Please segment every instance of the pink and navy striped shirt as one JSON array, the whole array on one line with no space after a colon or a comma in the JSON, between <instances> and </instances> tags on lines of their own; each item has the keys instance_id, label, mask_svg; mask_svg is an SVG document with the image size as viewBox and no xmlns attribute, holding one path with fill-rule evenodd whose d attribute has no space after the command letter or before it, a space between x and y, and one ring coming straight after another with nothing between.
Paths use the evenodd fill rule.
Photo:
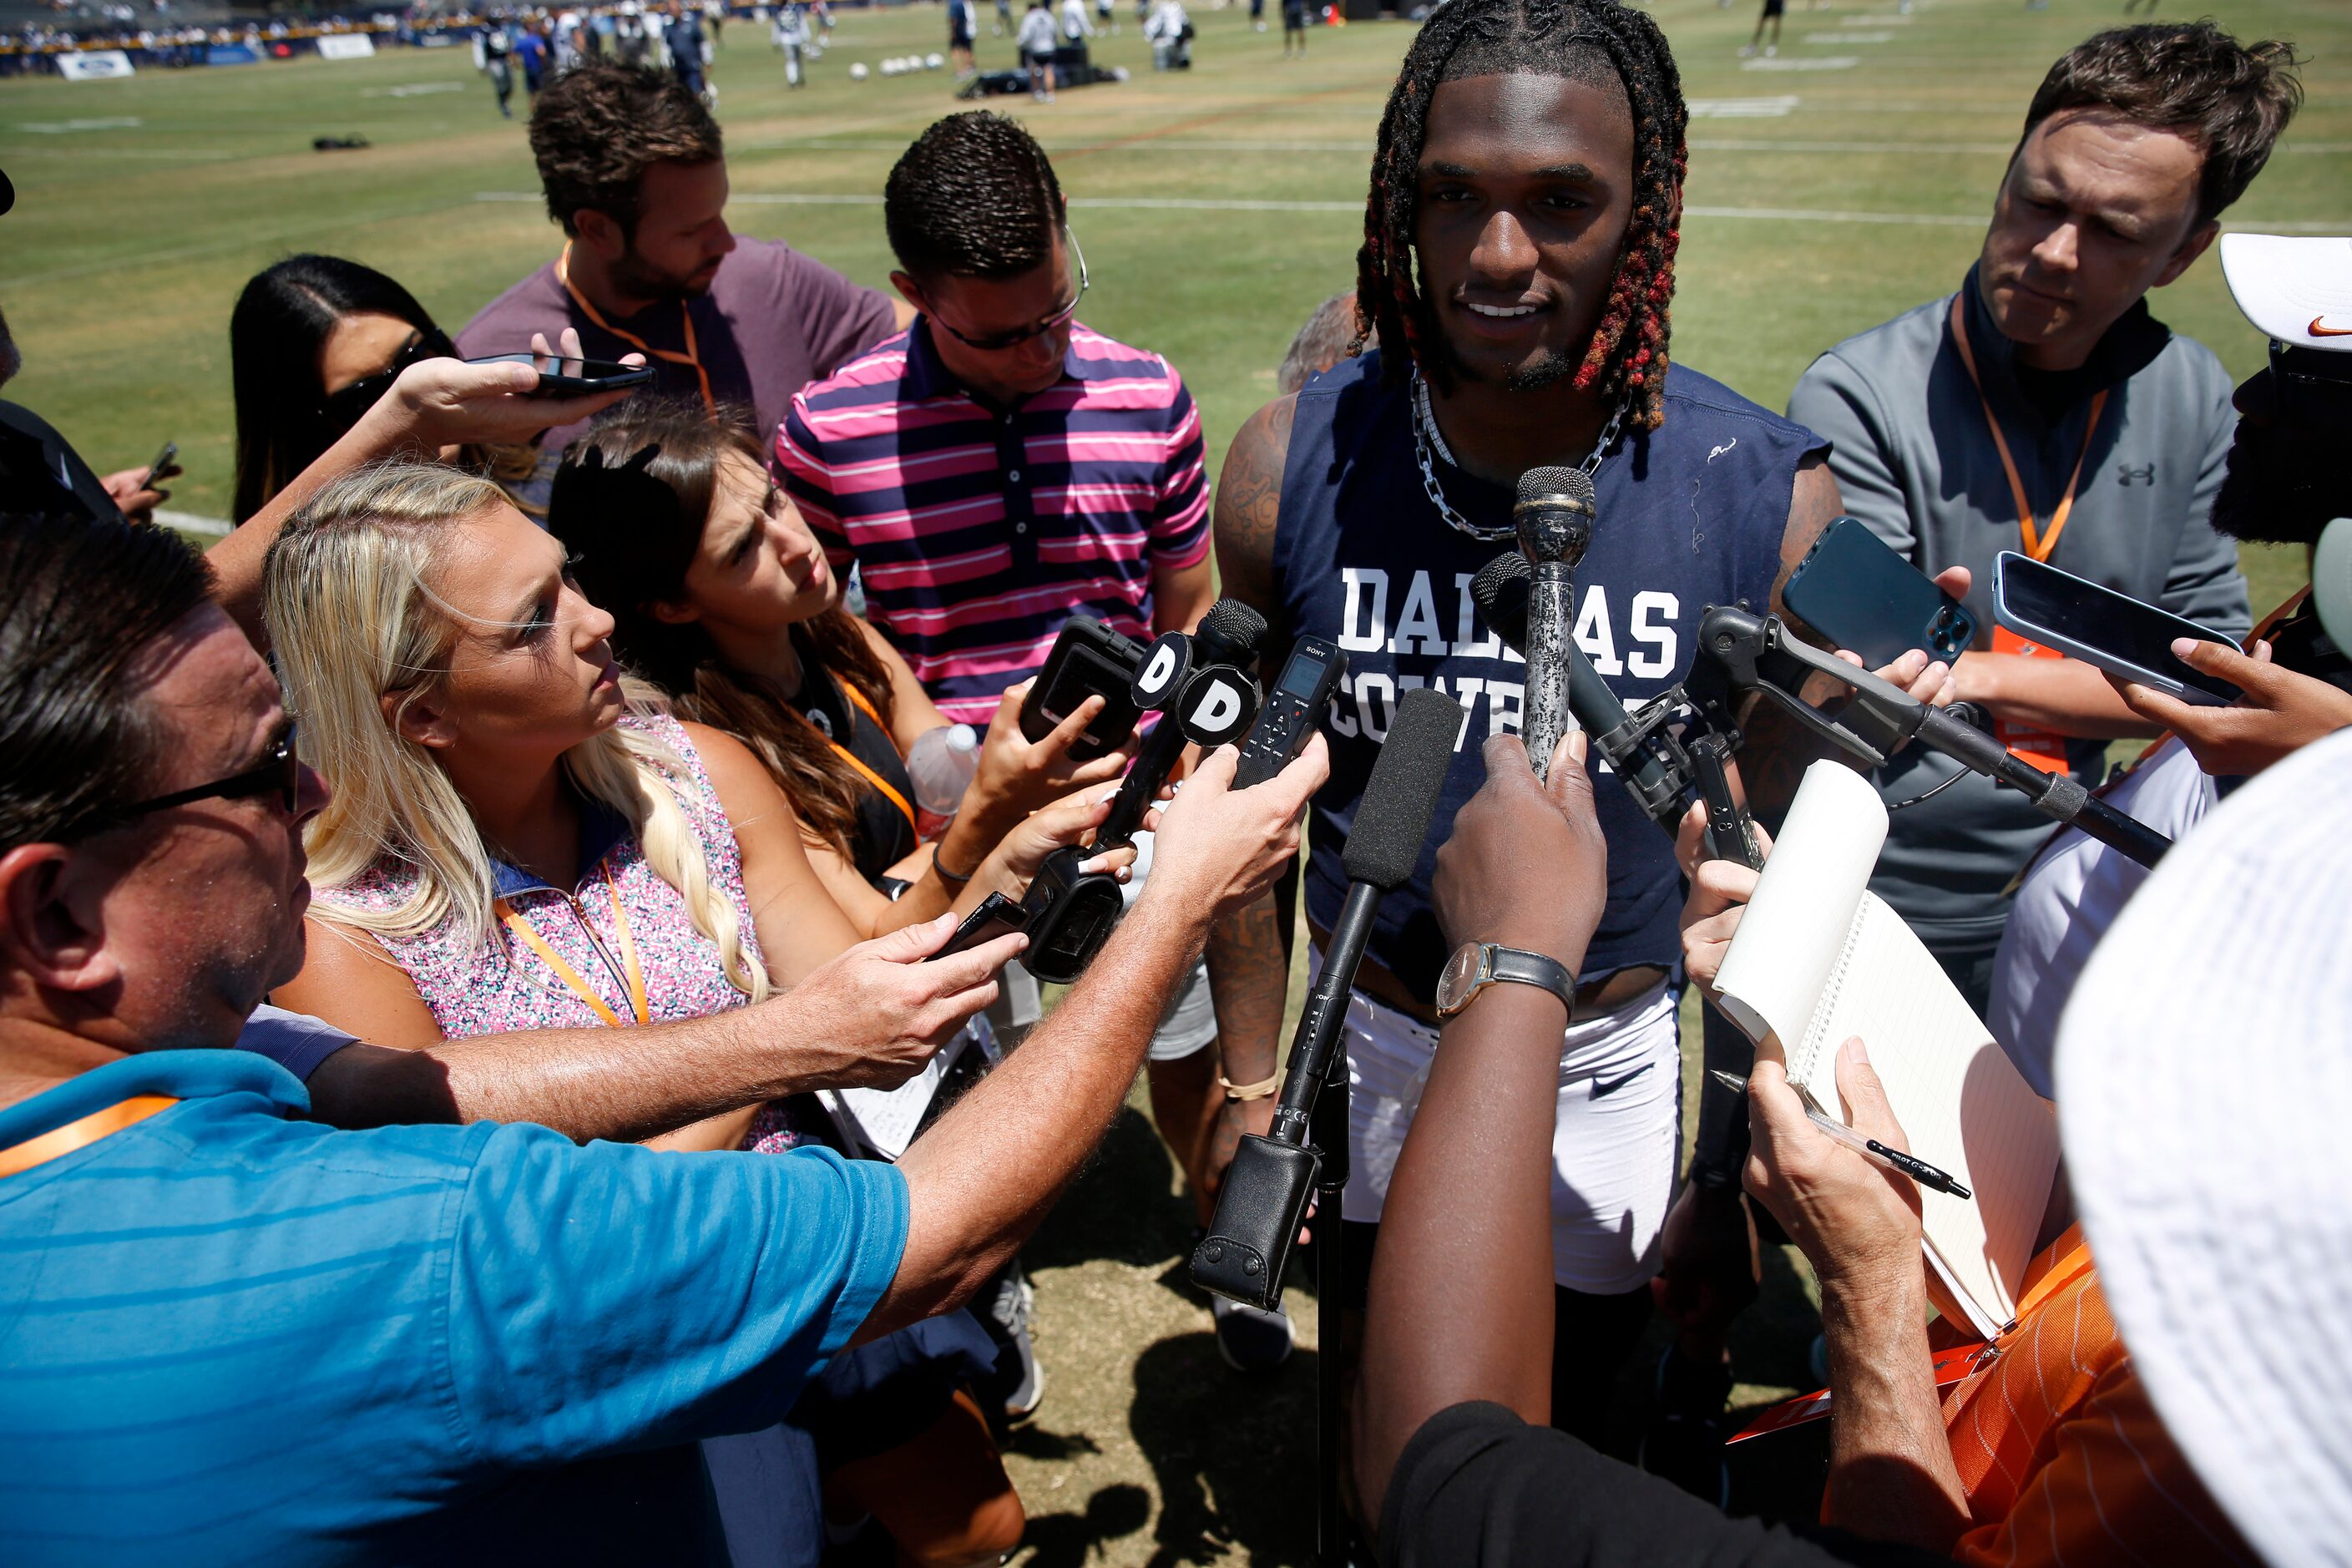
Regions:
<instances>
[{"instance_id":1,"label":"pink and navy striped shirt","mask_svg":"<svg viewBox=\"0 0 2352 1568\"><path fill-rule=\"evenodd\" d=\"M1003 689L1037 672L1067 617L1087 612L1129 637L1150 639L1153 570L1195 565L1209 551L1208 498L1199 414L1178 376L1163 359L1074 324L1061 382L1005 412L979 403L939 360L925 321L797 394L775 442L776 471L838 572L857 562L870 620L886 631L947 718L985 727Z\"/></svg>"}]
</instances>

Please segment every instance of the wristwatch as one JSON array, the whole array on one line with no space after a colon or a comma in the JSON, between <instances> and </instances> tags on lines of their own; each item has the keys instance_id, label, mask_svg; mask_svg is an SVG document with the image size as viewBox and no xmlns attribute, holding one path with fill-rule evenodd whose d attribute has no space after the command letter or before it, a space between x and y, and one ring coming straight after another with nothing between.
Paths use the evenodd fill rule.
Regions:
<instances>
[{"instance_id":1,"label":"wristwatch","mask_svg":"<svg viewBox=\"0 0 2352 1568\"><path fill-rule=\"evenodd\" d=\"M1489 942L1469 942L1459 947L1449 960L1435 988L1436 1012L1447 1019L1461 1012L1484 988L1501 982L1532 984L1555 994L1573 1016L1577 977L1562 964L1542 954Z\"/></svg>"}]
</instances>

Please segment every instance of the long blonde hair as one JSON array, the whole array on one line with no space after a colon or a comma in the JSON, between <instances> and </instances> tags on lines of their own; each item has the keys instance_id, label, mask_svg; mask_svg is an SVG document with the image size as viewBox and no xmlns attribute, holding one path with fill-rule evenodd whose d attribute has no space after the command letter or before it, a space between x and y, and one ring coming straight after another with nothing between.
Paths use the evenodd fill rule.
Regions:
<instances>
[{"instance_id":1,"label":"long blonde hair","mask_svg":"<svg viewBox=\"0 0 2352 1568\"><path fill-rule=\"evenodd\" d=\"M509 502L494 484L435 464L389 461L332 482L300 509L270 548L265 570L265 610L289 709L299 715L300 752L331 785L332 797L305 834L313 883L330 889L351 884L387 858L418 873L409 896L384 910L321 903L320 918L385 937L415 936L452 920L462 935L487 949L493 931L492 857L462 797L428 749L403 735L383 711L383 696L399 692L404 704L431 693L445 678L461 617L427 584L455 524ZM726 977L755 1002L771 989L762 967L747 960L736 906L713 885L699 840L677 796L691 774L675 749L634 726L607 730L563 752L561 764L580 793L627 819L649 868L678 891L695 928L716 945ZM632 711L659 711L647 689L629 688Z\"/></svg>"}]
</instances>

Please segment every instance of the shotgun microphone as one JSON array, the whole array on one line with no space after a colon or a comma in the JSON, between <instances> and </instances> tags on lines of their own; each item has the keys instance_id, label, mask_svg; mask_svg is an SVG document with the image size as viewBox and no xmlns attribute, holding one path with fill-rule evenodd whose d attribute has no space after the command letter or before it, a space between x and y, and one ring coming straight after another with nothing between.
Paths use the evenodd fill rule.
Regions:
<instances>
[{"instance_id":1,"label":"shotgun microphone","mask_svg":"<svg viewBox=\"0 0 2352 1568\"><path fill-rule=\"evenodd\" d=\"M1369 778L1341 858L1350 883L1320 969L1297 1024L1270 1137L1243 1136L1220 1192L1215 1218L1190 1260L1191 1276L1201 1287L1250 1305L1274 1310L1280 1303L1283 1277L1322 1157L1307 1142L1310 1111L1335 1067L1350 991L1382 895L1410 879L1418 863L1467 713L1458 702L1433 689L1420 687L1405 692Z\"/></svg>"},{"instance_id":2,"label":"shotgun microphone","mask_svg":"<svg viewBox=\"0 0 2352 1568\"><path fill-rule=\"evenodd\" d=\"M1529 567L1524 655L1528 664L1522 729L1530 762L1538 779L1544 778L1552 753L1569 723L1571 711L1570 680L1575 600L1573 572L1590 544L1595 512L1591 477L1574 468L1547 467L1529 469L1519 479L1513 515L1520 552Z\"/></svg>"}]
</instances>

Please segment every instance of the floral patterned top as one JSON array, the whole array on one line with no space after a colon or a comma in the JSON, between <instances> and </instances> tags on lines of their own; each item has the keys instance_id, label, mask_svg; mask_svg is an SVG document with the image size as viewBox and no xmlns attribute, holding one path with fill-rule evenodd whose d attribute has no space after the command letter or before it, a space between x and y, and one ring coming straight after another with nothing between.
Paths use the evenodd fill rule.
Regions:
<instances>
[{"instance_id":1,"label":"floral patterned top","mask_svg":"<svg viewBox=\"0 0 2352 1568\"><path fill-rule=\"evenodd\" d=\"M623 1023L635 1019L625 953L635 949L652 1023L704 1016L742 1005L747 997L723 974L716 944L694 928L681 895L648 866L626 819L601 803L583 800L579 881L568 893L494 859L493 890ZM448 921L414 936L376 938L415 984L446 1038L551 1027L597 1026L606 1021L507 925L495 925L487 946L473 944ZM686 774L668 781L703 850L712 886L735 905L745 962L764 964L743 879L740 849L723 807L684 728L667 715L632 716L620 721L667 742L684 761ZM381 910L397 906L415 882L416 868L386 857L352 882L314 894L329 916L336 907ZM777 1101L761 1109L743 1146L772 1153L814 1140L817 1121L805 1108Z\"/></svg>"},{"instance_id":2,"label":"floral patterned top","mask_svg":"<svg viewBox=\"0 0 2352 1568\"><path fill-rule=\"evenodd\" d=\"M493 889L621 1020L635 1020L625 953L633 945L643 977L648 1019L655 1022L698 1017L741 1005L746 997L722 973L717 946L693 926L681 895L647 865L626 820L599 802L583 801L579 881L572 890L558 889L515 868L493 860ZM376 938L413 982L446 1038L537 1028L598 1026L604 1021L546 961L505 924L493 925L487 944L475 944L452 918L420 934ZM667 743L685 763L686 776L668 780L703 850L713 888L735 905L746 961L764 963L743 882L740 850L722 805L684 728L669 716L629 716L620 721ZM315 892L328 920L338 908L380 910L394 908L416 884L418 868L387 856L353 881Z\"/></svg>"}]
</instances>

